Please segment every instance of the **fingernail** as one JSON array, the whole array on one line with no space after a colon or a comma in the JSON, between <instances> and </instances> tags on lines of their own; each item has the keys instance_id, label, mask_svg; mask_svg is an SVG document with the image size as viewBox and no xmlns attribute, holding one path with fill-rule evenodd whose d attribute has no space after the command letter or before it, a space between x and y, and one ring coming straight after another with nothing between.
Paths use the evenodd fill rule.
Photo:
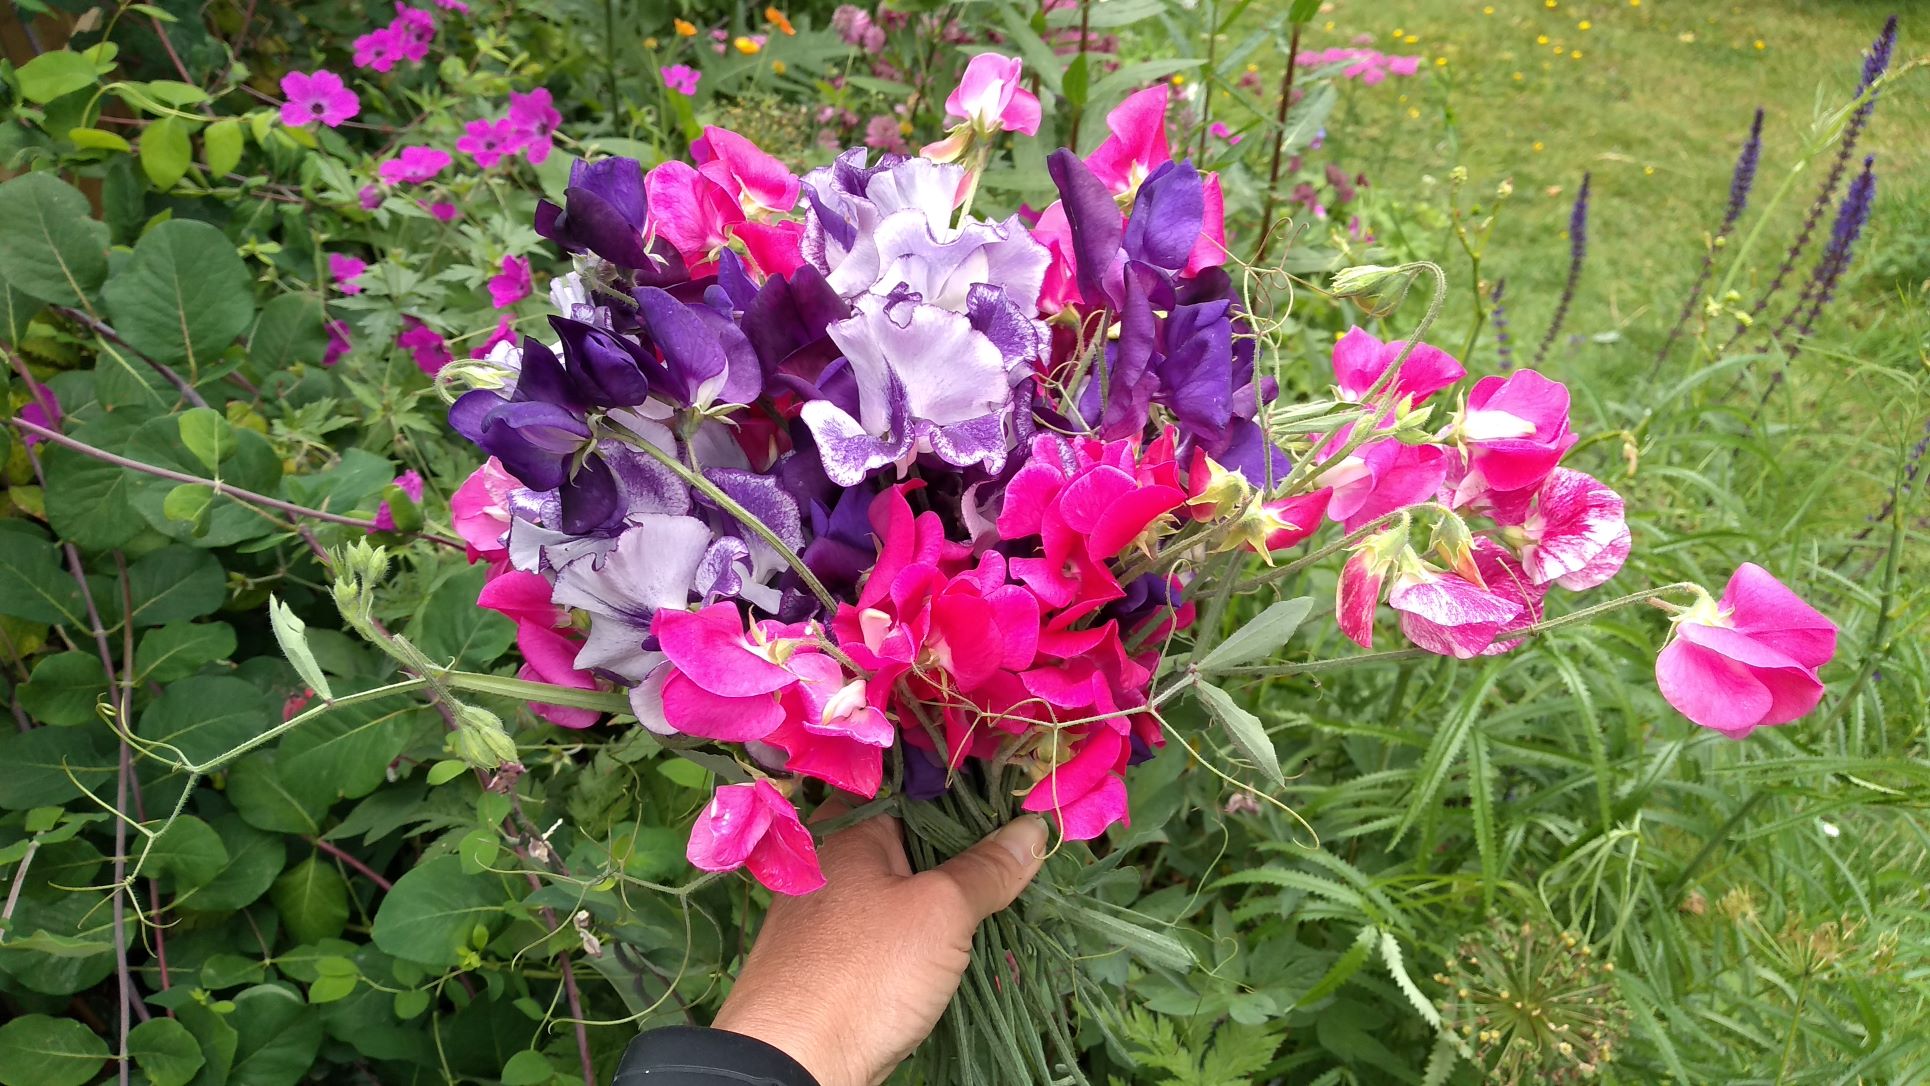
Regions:
<instances>
[{"instance_id":1,"label":"fingernail","mask_svg":"<svg viewBox=\"0 0 1930 1086\"><path fill-rule=\"evenodd\" d=\"M1048 829L1044 818L1038 815L1028 815L1009 824L998 831L995 836L996 842L1022 864L1028 866L1038 863L1044 856L1048 837Z\"/></svg>"}]
</instances>

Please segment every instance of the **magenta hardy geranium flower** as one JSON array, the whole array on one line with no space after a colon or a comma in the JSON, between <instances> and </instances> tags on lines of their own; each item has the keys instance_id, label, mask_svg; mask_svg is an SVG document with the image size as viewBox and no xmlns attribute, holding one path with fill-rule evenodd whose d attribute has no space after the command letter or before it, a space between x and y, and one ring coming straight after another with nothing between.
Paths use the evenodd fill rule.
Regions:
<instances>
[{"instance_id":1,"label":"magenta hardy geranium flower","mask_svg":"<svg viewBox=\"0 0 1930 1086\"><path fill-rule=\"evenodd\" d=\"M421 200L417 205L438 221L445 224L453 222L460 217L460 211L454 204L446 201L431 201Z\"/></svg>"},{"instance_id":2,"label":"magenta hardy geranium flower","mask_svg":"<svg viewBox=\"0 0 1930 1086\"><path fill-rule=\"evenodd\" d=\"M362 288L357 281L366 270L367 263L358 258L347 254L329 253L327 260L330 274L338 289L345 295L352 295L360 293Z\"/></svg>"},{"instance_id":3,"label":"magenta hardy geranium flower","mask_svg":"<svg viewBox=\"0 0 1930 1086\"><path fill-rule=\"evenodd\" d=\"M660 68L660 75L666 87L685 96L695 96L702 73L686 65L678 64Z\"/></svg>"},{"instance_id":4,"label":"magenta hardy geranium flower","mask_svg":"<svg viewBox=\"0 0 1930 1086\"><path fill-rule=\"evenodd\" d=\"M553 147L553 135L561 121L561 113L554 108L551 94L547 88L540 87L526 94L511 92L507 118L516 153L521 153L530 164L539 165L547 159Z\"/></svg>"},{"instance_id":5,"label":"magenta hardy geranium flower","mask_svg":"<svg viewBox=\"0 0 1930 1086\"><path fill-rule=\"evenodd\" d=\"M389 72L402 57L403 42L392 26L378 29L357 37L353 44L355 65L384 73Z\"/></svg>"},{"instance_id":6,"label":"magenta hardy geranium flower","mask_svg":"<svg viewBox=\"0 0 1930 1086\"><path fill-rule=\"evenodd\" d=\"M339 320L330 320L326 326L328 340L323 359L323 366L333 366L352 349L352 343L349 337L347 324Z\"/></svg>"},{"instance_id":7,"label":"magenta hardy geranium flower","mask_svg":"<svg viewBox=\"0 0 1930 1086\"><path fill-rule=\"evenodd\" d=\"M282 76L281 87L286 99L280 110L281 122L290 127L300 127L317 122L333 128L356 116L361 108L358 96L346 87L340 76L324 68L311 73L292 71Z\"/></svg>"},{"instance_id":8,"label":"magenta hardy geranium flower","mask_svg":"<svg viewBox=\"0 0 1930 1086\"><path fill-rule=\"evenodd\" d=\"M395 158L383 162L378 168L378 175L383 182L390 185L423 183L433 179L454 160L447 152L437 148L419 145L401 147Z\"/></svg>"},{"instance_id":9,"label":"magenta hardy geranium flower","mask_svg":"<svg viewBox=\"0 0 1930 1086\"><path fill-rule=\"evenodd\" d=\"M507 117L494 120L479 119L467 122L464 135L457 140L456 146L458 150L473 157L479 166L485 169L493 167L510 153L514 138Z\"/></svg>"},{"instance_id":10,"label":"magenta hardy geranium flower","mask_svg":"<svg viewBox=\"0 0 1930 1086\"><path fill-rule=\"evenodd\" d=\"M1692 721L1738 740L1757 728L1789 723L1815 709L1825 689L1816 672L1834 656L1838 628L1759 565L1744 563L1730 579L1719 601L1703 598L1673 618L1672 638L1657 657L1655 678L1665 699Z\"/></svg>"},{"instance_id":11,"label":"magenta hardy geranium flower","mask_svg":"<svg viewBox=\"0 0 1930 1086\"><path fill-rule=\"evenodd\" d=\"M529 296L532 290L532 279L530 263L527 258L507 254L502 261L500 274L490 278L487 284L493 307L500 309L509 308Z\"/></svg>"},{"instance_id":12,"label":"magenta hardy geranium flower","mask_svg":"<svg viewBox=\"0 0 1930 1086\"><path fill-rule=\"evenodd\" d=\"M382 191L377 185L364 185L358 192L358 204L364 211L372 211L380 206L383 198Z\"/></svg>"},{"instance_id":13,"label":"magenta hardy geranium flower","mask_svg":"<svg viewBox=\"0 0 1930 1086\"><path fill-rule=\"evenodd\" d=\"M436 33L436 22L432 13L406 5L400 0L396 0L395 9L397 16L388 27L395 43L396 54L399 58L418 63L426 59Z\"/></svg>"},{"instance_id":14,"label":"magenta hardy geranium flower","mask_svg":"<svg viewBox=\"0 0 1930 1086\"><path fill-rule=\"evenodd\" d=\"M30 399L16 414L16 418L50 429L57 429L63 417L62 411L57 398L51 389L36 382L29 382ZM39 434L21 433L23 444L30 447L44 440Z\"/></svg>"},{"instance_id":15,"label":"magenta hardy geranium flower","mask_svg":"<svg viewBox=\"0 0 1930 1086\"><path fill-rule=\"evenodd\" d=\"M423 373L433 376L446 364L454 359L442 336L415 317L404 317L404 329L397 337L396 344L408 350Z\"/></svg>"},{"instance_id":16,"label":"magenta hardy geranium flower","mask_svg":"<svg viewBox=\"0 0 1930 1086\"><path fill-rule=\"evenodd\" d=\"M811 893L825 884L811 833L803 826L793 805L768 780L760 778L752 783L720 786L693 826L687 849L688 862L702 870L725 873L746 866L758 881L775 892L790 895Z\"/></svg>"},{"instance_id":17,"label":"magenta hardy geranium flower","mask_svg":"<svg viewBox=\"0 0 1930 1086\"><path fill-rule=\"evenodd\" d=\"M391 485L395 487L412 502L418 503L422 500L424 481L420 474L410 469L393 479ZM389 502L385 499L379 505L376 513L373 518L374 530L395 531L397 527Z\"/></svg>"}]
</instances>

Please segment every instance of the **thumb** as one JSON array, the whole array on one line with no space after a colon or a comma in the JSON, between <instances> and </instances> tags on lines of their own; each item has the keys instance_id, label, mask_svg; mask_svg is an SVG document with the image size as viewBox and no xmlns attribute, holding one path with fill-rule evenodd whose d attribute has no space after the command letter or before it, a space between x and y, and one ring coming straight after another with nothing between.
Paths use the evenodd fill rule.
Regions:
<instances>
[{"instance_id":1,"label":"thumb","mask_svg":"<svg viewBox=\"0 0 1930 1086\"><path fill-rule=\"evenodd\" d=\"M951 883L976 923L1007 907L1031 881L1043 865L1048 837L1046 821L1038 815L1028 815L1004 826L963 853L939 865L932 873Z\"/></svg>"}]
</instances>

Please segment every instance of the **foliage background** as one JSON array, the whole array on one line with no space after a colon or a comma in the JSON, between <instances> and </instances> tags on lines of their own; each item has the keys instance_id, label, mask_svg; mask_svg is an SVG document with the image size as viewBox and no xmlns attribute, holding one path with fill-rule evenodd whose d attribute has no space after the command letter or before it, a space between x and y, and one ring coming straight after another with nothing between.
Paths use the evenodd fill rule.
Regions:
<instances>
[{"instance_id":1,"label":"foliage background","mask_svg":"<svg viewBox=\"0 0 1930 1086\"><path fill-rule=\"evenodd\" d=\"M511 674L509 623L472 605L480 573L446 545L447 495L475 465L444 432L439 398L398 335L414 317L466 354L498 323L540 320L535 299L498 314L484 285L510 254L559 271L528 226L536 195L560 189L571 153L676 154L693 123L735 126L802 165L818 150L827 107L903 122L914 145L940 130L930 109L889 109L946 81L974 44L892 36L898 78L865 71L819 9L791 10L792 38L747 9L612 2L506 8L445 15L429 64L356 80L366 127L289 130L272 119L283 70L350 69L351 39L390 17L373 5L14 5L9 23L0 249L11 409L34 400L26 374L59 396L63 433L105 453L274 499L275 509L9 433L0 546L0 686L16 725L0 733L0 1084L120 1079L123 1018L129 1082L259 1085L305 1081L546 1083L603 1076L637 1027L709 1016L756 924L760 900L743 882L694 884L680 854L708 775L624 725L561 733L496 697L528 772L505 783L454 766L436 707L401 696L318 715L202 778L185 772L304 710L317 672L338 698L397 680L391 660L341 628L320 548L369 534L386 501L398 559L375 616L438 660ZM1327 163L1370 182L1326 220L1297 214L1287 266L1310 277L1338 263L1428 258L1447 266L1455 292L1438 338L1483 373L1501 364L1480 300L1501 276L1517 353L1540 336L1569 272L1569 209L1582 171L1592 174L1590 249L1568 323L1543 368L1576 391L1577 459L1627 496L1638 548L1618 587L1721 579L1743 559L1768 565L1844 628L1820 713L1739 745L1696 730L1663 705L1648 675L1662 620L1633 609L1481 667L1426 660L1237 684L1294 775L1280 797L1303 819L1230 801L1239 794L1176 747L1136 772L1133 828L1112 840L1090 896L1162 935L1160 946L1089 945L1128 1014L1088 1026L1088 1074L1123 1082L1468 1082L1480 1076L1436 1030L1459 982L1432 978L1463 937L1501 946L1525 923L1615 964L1607 1000L1628 1014L1607 1081L1910 1082L1928 1079L1925 599L1921 467L1927 415L1926 92L1920 75L1888 85L1858 153L1875 153L1881 194L1847 284L1815 335L1788 351L1757 331L1722 351L1723 321L1657 355L1701 261L1751 109L1767 110L1758 248L1720 254L1746 304L1774 271L1835 148L1808 144L1814 119L1847 101L1881 4L1769 5L1414 1L1322 5L1304 25L1302 49L1351 44L1424 57L1422 76L1375 86L1311 76L1288 126L1304 159L1278 186L1322 185ZM1263 3L1107 0L1092 7L1123 77L1028 43L1029 24L1061 43L1078 5L968 4L943 9L1042 68L1053 133L1093 145L1108 102L1155 77L1206 89L1243 142L1187 135L1226 176L1236 237L1258 237L1288 13ZM365 209L356 194L398 142L451 145L466 124L541 84L563 111L562 151L542 166L457 167ZM1317 393L1333 332L1368 315L1300 290L1274 365L1289 389ZM313 666L299 674L278 652L265 607L271 591L307 623ZM1022 147L987 184L1002 200L1038 199L1043 174ZM1172 719L1213 768L1241 768L1205 720ZM355 253L371 265L353 296L332 285L325 254ZM699 95L681 101L653 73L674 59L704 71ZM1285 659L1336 656L1340 638L1310 620ZM770 38L756 53L709 51L710 27ZM1476 268L1453 230L1496 215ZM1573 1066L1547 1035L1521 1080ZM345 321L352 348L330 367L325 319ZM1787 201L1763 208L1771 183L1801 165ZM427 480L419 504L390 482L407 469ZM1285 595L1332 591L1318 571ZM1157 963L1170 942L1195 964ZM1382 332L1413 327L1412 302ZM460 210L441 223L417 199Z\"/></svg>"}]
</instances>

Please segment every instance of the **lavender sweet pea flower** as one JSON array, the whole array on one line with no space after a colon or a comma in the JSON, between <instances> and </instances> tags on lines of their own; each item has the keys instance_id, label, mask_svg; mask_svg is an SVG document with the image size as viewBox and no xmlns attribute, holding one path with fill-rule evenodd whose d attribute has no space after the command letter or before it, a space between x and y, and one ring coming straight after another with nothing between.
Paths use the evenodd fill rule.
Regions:
<instances>
[{"instance_id":1,"label":"lavender sweet pea flower","mask_svg":"<svg viewBox=\"0 0 1930 1086\"><path fill-rule=\"evenodd\" d=\"M577 559L557 572L552 602L589 613L591 629L574 665L580 669L606 671L633 683L641 681L663 657L645 647L651 622L658 610L687 606L699 568L714 538L710 528L695 517L660 514L638 515L607 552Z\"/></svg>"},{"instance_id":2,"label":"lavender sweet pea flower","mask_svg":"<svg viewBox=\"0 0 1930 1086\"><path fill-rule=\"evenodd\" d=\"M961 166L893 155L884 155L876 166L866 167L867 150L855 147L841 154L831 166L812 171L802 178L802 194L808 208L801 248L805 261L827 275L832 274L887 216L900 211L914 211L926 223L949 223L963 172Z\"/></svg>"}]
</instances>

